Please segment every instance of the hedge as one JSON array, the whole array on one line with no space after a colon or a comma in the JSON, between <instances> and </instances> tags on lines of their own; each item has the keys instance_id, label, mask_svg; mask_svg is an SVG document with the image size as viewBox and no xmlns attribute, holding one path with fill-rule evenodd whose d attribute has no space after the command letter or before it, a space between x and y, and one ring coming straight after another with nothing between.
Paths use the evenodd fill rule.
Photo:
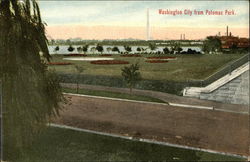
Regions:
<instances>
[{"instance_id":1,"label":"hedge","mask_svg":"<svg viewBox=\"0 0 250 162\"><path fill-rule=\"evenodd\" d=\"M148 80L141 80L136 86L135 88L138 89L150 90L164 92L178 95L182 95L182 91L185 87L194 86L199 86L200 83L195 81L180 82L172 81L149 80ZM105 86L122 88L126 88L126 83L123 79L122 77L118 77L99 75L98 76L92 75L85 75L81 74L80 76L79 74L79 83L81 84L98 85ZM77 78L77 74L58 73L59 78L61 83L76 83Z\"/></svg>"}]
</instances>

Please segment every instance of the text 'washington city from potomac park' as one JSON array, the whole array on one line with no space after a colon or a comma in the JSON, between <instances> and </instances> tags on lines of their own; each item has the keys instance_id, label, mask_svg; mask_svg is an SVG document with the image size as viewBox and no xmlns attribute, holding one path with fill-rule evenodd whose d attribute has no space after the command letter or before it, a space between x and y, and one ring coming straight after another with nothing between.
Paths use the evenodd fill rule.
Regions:
<instances>
[{"instance_id":1,"label":"text 'washington city from potomac park'","mask_svg":"<svg viewBox=\"0 0 250 162\"><path fill-rule=\"evenodd\" d=\"M195 10L197 9L192 10L188 9L182 10L175 9L177 10L161 9L159 9L158 12L161 15L174 15L172 16L181 15L190 15L188 16L197 15L228 15L228 16L232 15L236 15L236 12L233 10L226 10L222 11L218 10Z\"/></svg>"}]
</instances>

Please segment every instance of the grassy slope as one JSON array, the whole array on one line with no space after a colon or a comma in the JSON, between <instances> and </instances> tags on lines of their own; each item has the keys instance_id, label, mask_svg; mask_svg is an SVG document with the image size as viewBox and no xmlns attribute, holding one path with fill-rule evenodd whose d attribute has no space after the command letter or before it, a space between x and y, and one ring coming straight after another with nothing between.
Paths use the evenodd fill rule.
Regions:
<instances>
[{"instance_id":1,"label":"grassy slope","mask_svg":"<svg viewBox=\"0 0 250 162\"><path fill-rule=\"evenodd\" d=\"M221 55L173 55L177 57L177 60L172 60L167 63L146 63L145 61L146 57L155 55L143 55L144 57L130 57L132 58L125 57L121 57L118 55L111 56L118 60L125 60L131 63L140 62L140 69L143 79L163 80L184 81L190 79L203 79L207 77L231 61L237 59L243 55L237 54L223 54ZM77 65L80 65L86 69L82 74L100 75L117 76L121 76L121 68L125 65L94 65L84 61L74 61L62 60L63 56L53 56L52 61L57 62L71 62ZM50 66L51 69L54 69L59 72L72 73L77 73L73 65L69 65L65 66ZM91 55L88 57L95 57L99 55ZM172 54L168 56L173 56Z\"/></svg>"},{"instance_id":2,"label":"grassy slope","mask_svg":"<svg viewBox=\"0 0 250 162\"><path fill-rule=\"evenodd\" d=\"M227 160L235 161L244 160L238 158L213 154L202 152L158 145L132 141L123 139L104 136L70 130L50 127L36 140L30 148L26 149L22 157L21 157L15 161L20 162L58 162L95 161L99 160L106 161L131 161L140 160L138 161L147 160L154 160L189 161L203 160L210 161L229 161Z\"/></svg>"},{"instance_id":3,"label":"grassy slope","mask_svg":"<svg viewBox=\"0 0 250 162\"><path fill-rule=\"evenodd\" d=\"M114 92L102 91L93 90L79 89L79 94L89 95L94 96L98 96L114 98L127 99L131 100L144 101L152 102L165 103L165 102L159 99L146 96L142 96L130 94ZM76 93L76 89L67 88L63 88L63 91L69 93Z\"/></svg>"}]
</instances>

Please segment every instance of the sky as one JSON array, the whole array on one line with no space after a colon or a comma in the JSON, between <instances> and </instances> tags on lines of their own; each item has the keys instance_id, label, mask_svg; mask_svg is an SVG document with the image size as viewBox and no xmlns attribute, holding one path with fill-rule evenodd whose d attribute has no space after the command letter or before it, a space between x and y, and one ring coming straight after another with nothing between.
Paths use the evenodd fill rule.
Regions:
<instances>
[{"instance_id":1,"label":"sky","mask_svg":"<svg viewBox=\"0 0 250 162\"><path fill-rule=\"evenodd\" d=\"M130 38L139 39L146 39L146 26L147 18L146 13L149 8L150 32L151 39L180 39L180 34L185 34L185 39L202 39L209 35L214 35L220 32L223 36L226 30L226 26L229 26L229 30L233 35L243 37L249 37L249 2L247 1L127 1L80 1L64 0L50 1L40 0L39 4L43 21L47 24L46 28L49 38L58 39L80 38L85 39L126 39ZM182 12L180 15L164 14L159 13L160 9L165 11L168 10ZM222 12L223 15L209 15L206 10L211 11ZM203 15L195 15L194 10L199 11L203 11ZM234 11L234 15L225 14L225 10ZM192 12L192 15L188 14L184 14L184 10Z\"/></svg>"}]
</instances>

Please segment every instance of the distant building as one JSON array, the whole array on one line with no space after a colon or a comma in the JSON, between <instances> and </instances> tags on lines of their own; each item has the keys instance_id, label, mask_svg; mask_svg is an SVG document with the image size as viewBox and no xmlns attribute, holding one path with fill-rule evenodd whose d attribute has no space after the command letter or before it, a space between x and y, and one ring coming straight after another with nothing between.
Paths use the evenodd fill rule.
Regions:
<instances>
[{"instance_id":1,"label":"distant building","mask_svg":"<svg viewBox=\"0 0 250 162\"><path fill-rule=\"evenodd\" d=\"M249 38L242 38L233 36L231 32L229 33L228 29L228 25L226 31L226 36L220 36L220 34L216 36L212 36L217 38L220 39L221 43L221 48L224 49L229 49L233 47L240 48L248 48L250 47Z\"/></svg>"}]
</instances>

